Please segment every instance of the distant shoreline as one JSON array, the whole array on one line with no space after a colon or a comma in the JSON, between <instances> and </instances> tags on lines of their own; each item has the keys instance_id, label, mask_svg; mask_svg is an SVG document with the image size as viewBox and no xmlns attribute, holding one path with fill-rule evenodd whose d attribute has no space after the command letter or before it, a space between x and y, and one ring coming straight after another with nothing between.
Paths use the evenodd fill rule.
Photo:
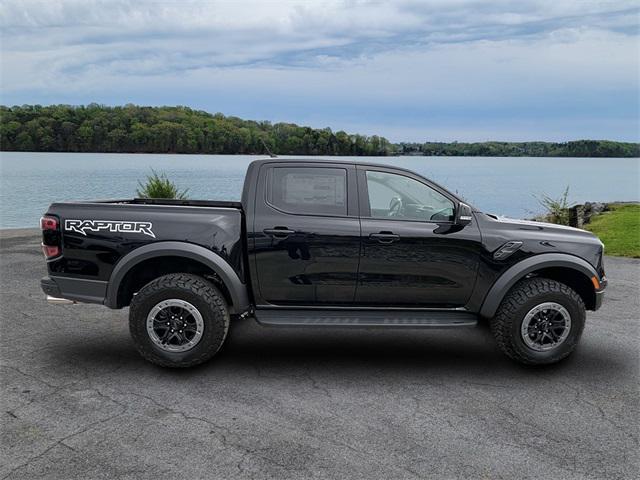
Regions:
<instances>
[{"instance_id":1,"label":"distant shoreline","mask_svg":"<svg viewBox=\"0 0 640 480\"><path fill-rule=\"evenodd\" d=\"M292 123L248 120L219 113L214 114L185 107L153 107L128 104L114 107L96 104L75 106L67 105L26 105L9 107L0 105L0 143L4 151L98 153L213 154L270 155L369 156L389 157L399 155L420 156L507 157L640 158L640 143L583 139L561 142L528 141L522 142L491 141L473 142L441 142L429 140L422 142L392 142L382 136L334 131L330 128L313 128Z\"/></svg>"}]
</instances>

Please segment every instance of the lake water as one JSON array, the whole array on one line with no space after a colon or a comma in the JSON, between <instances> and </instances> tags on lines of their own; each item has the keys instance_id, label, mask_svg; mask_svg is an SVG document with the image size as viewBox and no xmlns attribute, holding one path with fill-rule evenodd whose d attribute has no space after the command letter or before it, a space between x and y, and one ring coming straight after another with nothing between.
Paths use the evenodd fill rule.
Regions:
<instances>
[{"instance_id":1,"label":"lake water","mask_svg":"<svg viewBox=\"0 0 640 480\"><path fill-rule=\"evenodd\" d=\"M0 228L37 227L39 218L53 201L116 198L129 198L135 196L138 179L143 181L152 168L165 173L182 188L189 188L189 196L194 199L239 200L247 165L253 160L265 157L226 155L103 154L1 152L0 157ZM546 194L557 198L568 184L570 188L570 200L574 202L595 201L640 200L640 160L611 158L451 157L335 157L341 160L349 159L396 165L413 170L456 192L484 211L517 218L530 217L542 210L534 195Z\"/></svg>"}]
</instances>

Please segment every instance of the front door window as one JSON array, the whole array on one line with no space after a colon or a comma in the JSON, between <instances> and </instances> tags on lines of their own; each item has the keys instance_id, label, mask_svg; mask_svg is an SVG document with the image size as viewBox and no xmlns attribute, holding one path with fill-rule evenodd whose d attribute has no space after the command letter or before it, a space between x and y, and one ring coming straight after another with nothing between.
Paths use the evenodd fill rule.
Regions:
<instances>
[{"instance_id":1,"label":"front door window","mask_svg":"<svg viewBox=\"0 0 640 480\"><path fill-rule=\"evenodd\" d=\"M371 218L378 218L438 222L451 222L454 218L454 205L452 201L434 189L414 179L401 175L378 171L367 171L366 176L371 214Z\"/></svg>"}]
</instances>

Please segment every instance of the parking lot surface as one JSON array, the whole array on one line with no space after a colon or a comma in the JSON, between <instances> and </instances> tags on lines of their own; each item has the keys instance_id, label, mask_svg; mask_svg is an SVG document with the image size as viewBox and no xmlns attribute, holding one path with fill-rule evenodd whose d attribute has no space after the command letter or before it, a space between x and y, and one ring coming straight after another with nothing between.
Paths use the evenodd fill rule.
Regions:
<instances>
[{"instance_id":1,"label":"parking lot surface","mask_svg":"<svg viewBox=\"0 0 640 480\"><path fill-rule=\"evenodd\" d=\"M575 354L560 364L543 368L525 368L505 358L497 349L487 326L465 330L419 331L266 329L247 319L233 324L228 342L214 361L190 370L169 370L153 366L137 355L128 332L128 310L113 311L97 305L47 306L38 281L45 273L37 231L5 231L0 233L1 291L0 351L2 379L0 478L121 479L205 478L236 479L325 478L329 479L496 478L598 479L637 478L639 466L639 386L640 260L607 258L605 263L610 283L602 310L589 313L583 339Z\"/></svg>"}]
</instances>

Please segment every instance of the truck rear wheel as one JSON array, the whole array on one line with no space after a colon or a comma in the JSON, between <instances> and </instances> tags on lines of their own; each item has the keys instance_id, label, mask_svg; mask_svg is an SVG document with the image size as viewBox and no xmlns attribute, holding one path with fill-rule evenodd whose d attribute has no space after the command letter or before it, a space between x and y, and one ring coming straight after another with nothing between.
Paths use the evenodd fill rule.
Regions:
<instances>
[{"instance_id":1,"label":"truck rear wheel","mask_svg":"<svg viewBox=\"0 0 640 480\"><path fill-rule=\"evenodd\" d=\"M196 275L179 273L162 276L145 285L133 298L130 307L130 331L134 342L140 354L151 362L164 367L189 367L205 362L215 355L221 347L226 337L229 325L229 315L225 300L217 288L205 279Z\"/></svg>"},{"instance_id":2,"label":"truck rear wheel","mask_svg":"<svg viewBox=\"0 0 640 480\"><path fill-rule=\"evenodd\" d=\"M509 357L524 364L533 365L549 364L557 362L568 356L575 348L581 336L585 322L585 305L580 296L568 286L554 280L540 277L533 277L519 282L509 292L503 300L495 316L490 322L492 331L501 350Z\"/></svg>"}]
</instances>

